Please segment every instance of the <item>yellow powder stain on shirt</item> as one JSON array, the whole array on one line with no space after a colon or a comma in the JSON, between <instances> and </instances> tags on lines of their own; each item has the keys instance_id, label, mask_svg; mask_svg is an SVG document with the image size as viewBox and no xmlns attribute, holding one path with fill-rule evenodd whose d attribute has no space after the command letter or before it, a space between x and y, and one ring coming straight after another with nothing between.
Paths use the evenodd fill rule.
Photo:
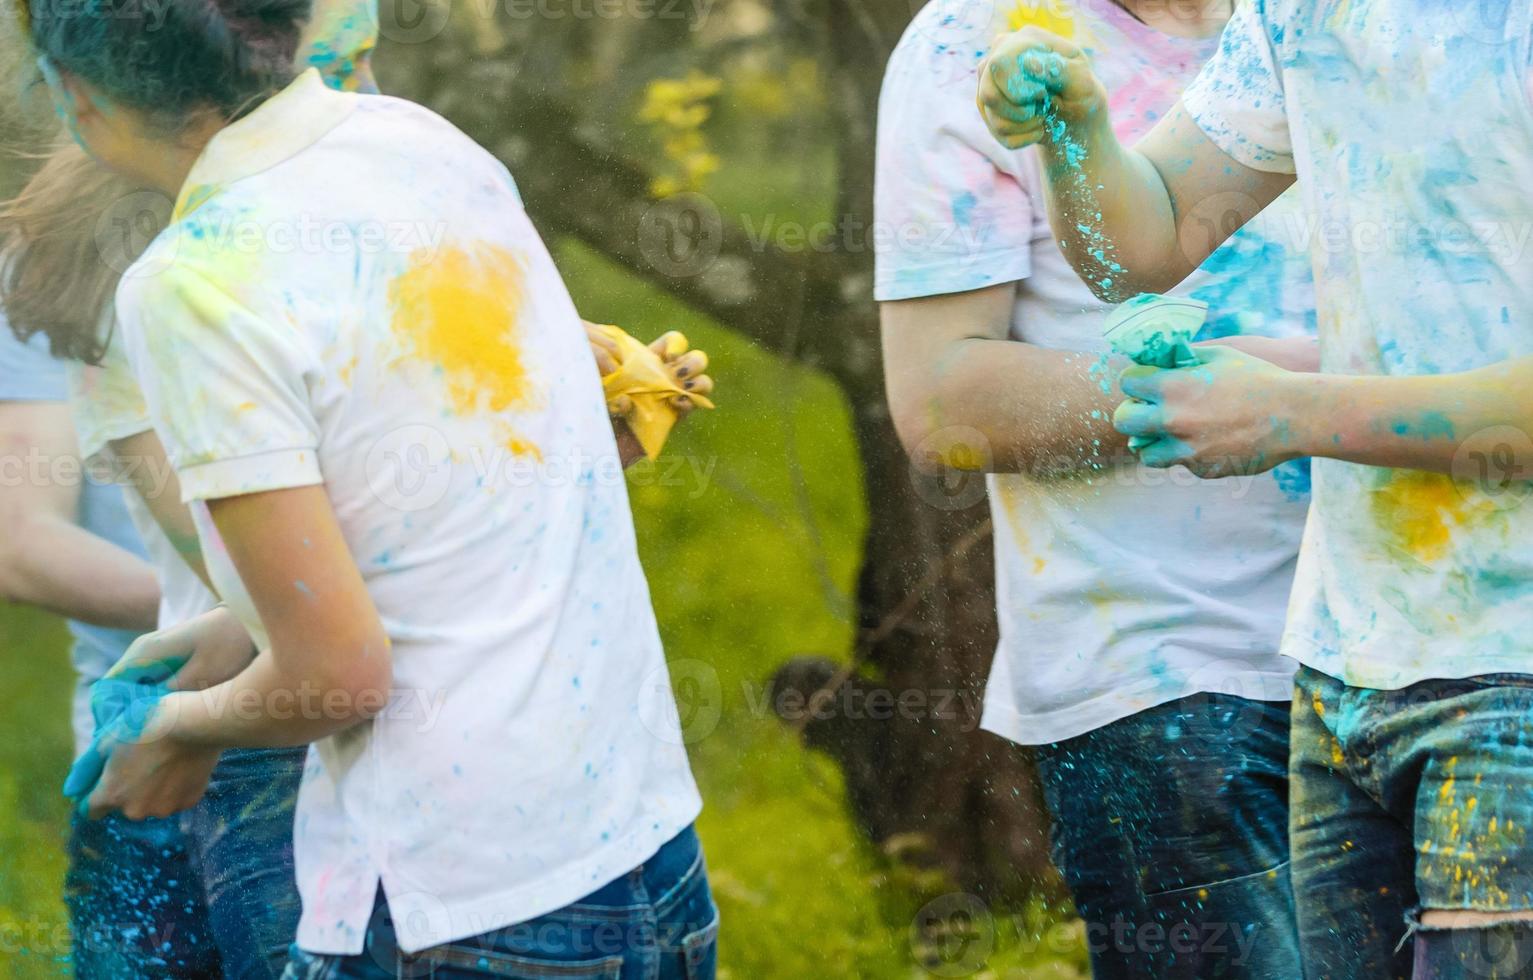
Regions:
<instances>
[{"instance_id":1,"label":"yellow powder stain on shirt","mask_svg":"<svg viewBox=\"0 0 1533 980\"><path fill-rule=\"evenodd\" d=\"M1445 475L1415 471L1397 471L1371 493L1371 507L1373 518L1388 542L1424 563L1434 562L1447 554L1452 543L1454 528L1462 526L1495 508L1488 500L1475 501L1464 493L1454 480Z\"/></svg>"},{"instance_id":2,"label":"yellow powder stain on shirt","mask_svg":"<svg viewBox=\"0 0 1533 980\"><path fill-rule=\"evenodd\" d=\"M443 372L452 409L459 415L497 415L529 407L535 393L518 344L518 319L524 299L524 270L514 255L503 248L480 244L469 249L451 246L412 252L408 269L389 286L395 335L412 341L415 355L437 366ZM538 447L515 434L506 420L500 419L506 447L516 454L542 458Z\"/></svg>"},{"instance_id":3,"label":"yellow powder stain on shirt","mask_svg":"<svg viewBox=\"0 0 1533 980\"><path fill-rule=\"evenodd\" d=\"M1075 22L1063 0L1022 0L1006 14L1009 30L1015 31L1030 26L1038 27L1065 38L1075 38Z\"/></svg>"}]
</instances>

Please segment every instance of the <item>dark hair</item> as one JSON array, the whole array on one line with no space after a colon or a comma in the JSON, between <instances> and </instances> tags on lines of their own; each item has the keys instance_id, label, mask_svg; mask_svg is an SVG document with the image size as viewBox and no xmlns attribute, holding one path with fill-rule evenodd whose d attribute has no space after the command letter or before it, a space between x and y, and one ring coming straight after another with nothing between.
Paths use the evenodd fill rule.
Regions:
<instances>
[{"instance_id":1,"label":"dark hair","mask_svg":"<svg viewBox=\"0 0 1533 980\"><path fill-rule=\"evenodd\" d=\"M30 0L31 35L36 48L61 70L75 74L125 105L147 113L169 131L179 130L194 112L210 107L230 120L249 111L292 79L298 40L312 0L165 0L161 4L140 0Z\"/></svg>"}]
</instances>

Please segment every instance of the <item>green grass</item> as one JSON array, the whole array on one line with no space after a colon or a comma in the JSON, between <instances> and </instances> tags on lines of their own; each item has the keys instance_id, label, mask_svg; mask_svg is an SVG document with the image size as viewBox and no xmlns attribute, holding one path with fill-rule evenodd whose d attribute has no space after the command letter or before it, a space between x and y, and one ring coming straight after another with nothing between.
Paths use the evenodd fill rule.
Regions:
<instances>
[{"instance_id":1,"label":"green grass","mask_svg":"<svg viewBox=\"0 0 1533 980\"><path fill-rule=\"evenodd\" d=\"M0 658L15 678L15 697L0 718L0 963L7 978L56 977L67 968L67 919L61 898L68 807L59 791L70 760L69 708L72 676L67 657L68 637L58 620L25 610L0 606Z\"/></svg>"},{"instance_id":2,"label":"green grass","mask_svg":"<svg viewBox=\"0 0 1533 980\"><path fill-rule=\"evenodd\" d=\"M673 670L706 807L700 826L722 915L721 975L734 980L822 977L924 978L910 934L919 908L948 890L944 884L893 866L858 836L847 815L839 772L826 758L804 751L765 708L765 681L783 660L803 652L843 657L851 636L850 599L866 517L845 402L826 378L775 359L576 246L555 252L584 316L621 324L641 338L680 328L712 355L720 408L687 421L658 465L642 464L632 472L632 497L644 558ZM16 950L14 924L34 924L55 935L64 922L59 896L66 811L57 789L68 760L67 704L69 685L63 632L46 617L0 610L0 654L19 678L22 695L0 722L0 921L0 974L20 980L61 974L57 948ZM1035 909L1022 915L998 914L991 956L985 944L949 947L950 962L971 960L979 978L1075 978L1083 975L1079 935Z\"/></svg>"}]
</instances>

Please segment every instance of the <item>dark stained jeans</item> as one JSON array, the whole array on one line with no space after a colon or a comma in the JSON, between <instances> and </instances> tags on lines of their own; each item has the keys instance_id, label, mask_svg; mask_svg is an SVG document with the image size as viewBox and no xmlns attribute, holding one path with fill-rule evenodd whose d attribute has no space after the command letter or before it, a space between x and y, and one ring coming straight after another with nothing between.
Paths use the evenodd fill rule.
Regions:
<instances>
[{"instance_id":1,"label":"dark stained jeans","mask_svg":"<svg viewBox=\"0 0 1533 980\"><path fill-rule=\"evenodd\" d=\"M1037 748L1037 760L1046 802L1052 814L1052 850L1084 922L1095 980L1122 978L1251 978L1295 980L1301 975L1289 866L1288 795L1289 705L1217 694L1200 694L1146 710L1076 738Z\"/></svg>"},{"instance_id":2,"label":"dark stained jeans","mask_svg":"<svg viewBox=\"0 0 1533 980\"><path fill-rule=\"evenodd\" d=\"M116 815L93 821L74 817L65 894L70 912L75 976L81 980L121 980L128 977L167 980L267 980L281 976L300 910L292 862L293 815L306 749L225 751L200 805L179 818L131 821Z\"/></svg>"}]
</instances>

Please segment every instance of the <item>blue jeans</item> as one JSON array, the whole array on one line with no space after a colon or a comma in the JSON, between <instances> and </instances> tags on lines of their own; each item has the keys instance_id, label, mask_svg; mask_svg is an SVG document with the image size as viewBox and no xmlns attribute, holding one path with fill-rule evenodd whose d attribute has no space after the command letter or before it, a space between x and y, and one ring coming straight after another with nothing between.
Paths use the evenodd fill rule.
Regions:
<instances>
[{"instance_id":1,"label":"blue jeans","mask_svg":"<svg viewBox=\"0 0 1533 980\"><path fill-rule=\"evenodd\" d=\"M117 814L90 821L76 814L72 823L65 891L73 940L73 963L77 980L118 980L125 977L150 977L183 980L220 977L220 965L198 879L179 826L174 819L130 821Z\"/></svg>"},{"instance_id":2,"label":"blue jeans","mask_svg":"<svg viewBox=\"0 0 1533 980\"><path fill-rule=\"evenodd\" d=\"M1288 705L1217 694L1200 694L1146 710L1073 739L1038 747L1036 757L1045 799L1052 814L1052 851L1083 920L1095 978L1249 978L1296 980L1301 972L1288 860Z\"/></svg>"},{"instance_id":3,"label":"blue jeans","mask_svg":"<svg viewBox=\"0 0 1533 980\"><path fill-rule=\"evenodd\" d=\"M300 911L291 858L293 813L306 750L232 750L222 755L203 801L179 818L130 821L116 814L96 821L74 818L65 891L74 939L75 972L79 980L119 980L123 978L255 980L280 977Z\"/></svg>"},{"instance_id":4,"label":"blue jeans","mask_svg":"<svg viewBox=\"0 0 1533 980\"><path fill-rule=\"evenodd\" d=\"M363 953L351 956L316 955L295 948L284 980L358 980L508 978L515 980L714 980L719 916L708 885L701 846L691 827L666 844L653 858L611 883L564 909L483 935L437 947L412 955L398 951L391 919L381 891L367 930Z\"/></svg>"},{"instance_id":5,"label":"blue jeans","mask_svg":"<svg viewBox=\"0 0 1533 980\"><path fill-rule=\"evenodd\" d=\"M1533 675L1495 675L1458 680L1430 680L1394 692L1354 687L1307 667L1298 674L1293 712L1293 879L1303 899L1298 915L1308 978L1415 978L1421 980L1533 976L1533 922L1443 930L1419 927L1418 909L1512 912L1533 909L1533 849L1527 834L1533 823Z\"/></svg>"},{"instance_id":6,"label":"blue jeans","mask_svg":"<svg viewBox=\"0 0 1533 980\"><path fill-rule=\"evenodd\" d=\"M293 863L293 831L295 806L308 748L230 750L223 753L202 802L180 818L192 864L198 874L212 935L222 960L224 980L274 980L282 975L301 911Z\"/></svg>"}]
</instances>

